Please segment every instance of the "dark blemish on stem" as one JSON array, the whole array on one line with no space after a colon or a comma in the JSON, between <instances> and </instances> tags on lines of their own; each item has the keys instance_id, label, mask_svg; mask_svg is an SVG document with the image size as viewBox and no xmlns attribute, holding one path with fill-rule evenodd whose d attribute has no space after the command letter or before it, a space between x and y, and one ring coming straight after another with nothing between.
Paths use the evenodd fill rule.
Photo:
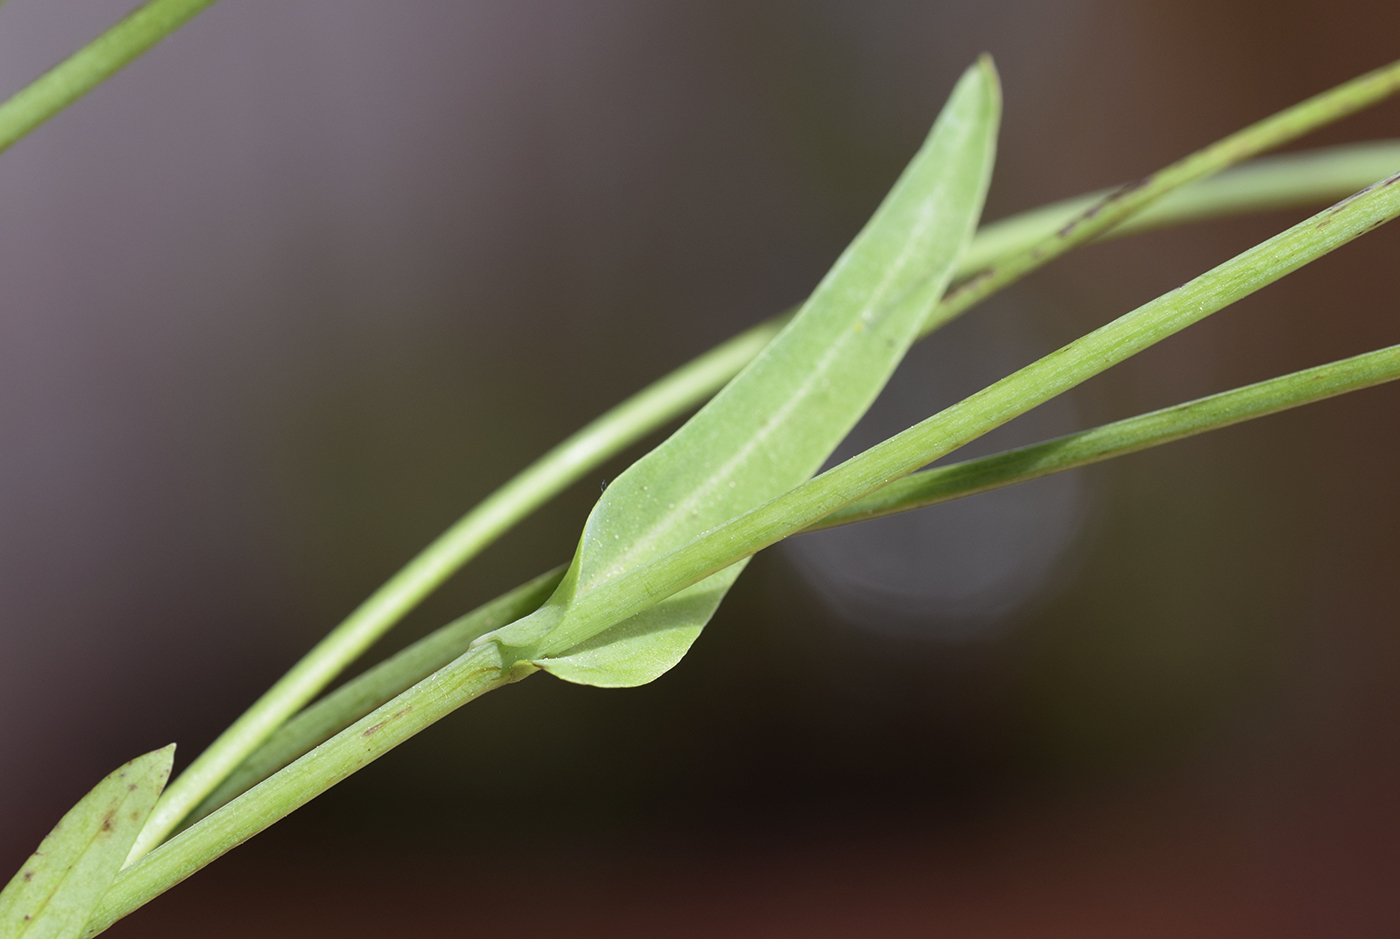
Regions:
<instances>
[{"instance_id":1,"label":"dark blemish on stem","mask_svg":"<svg viewBox=\"0 0 1400 939\"><path fill-rule=\"evenodd\" d=\"M384 722L380 722L375 724L368 728L362 733L362 737L367 738L372 736L376 733L383 727Z\"/></svg>"},{"instance_id":2,"label":"dark blemish on stem","mask_svg":"<svg viewBox=\"0 0 1400 939\"><path fill-rule=\"evenodd\" d=\"M115 814L115 810L109 810L103 817L99 832L110 832L113 828L113 822Z\"/></svg>"},{"instance_id":3,"label":"dark blemish on stem","mask_svg":"<svg viewBox=\"0 0 1400 939\"><path fill-rule=\"evenodd\" d=\"M1145 187L1153 181L1154 177L1148 176L1122 185L1111 193L1104 197L1066 225L1057 234L1060 239L1067 238L1082 224L1090 220L1115 203L1121 201L1129 194L1138 189Z\"/></svg>"},{"instance_id":4,"label":"dark blemish on stem","mask_svg":"<svg viewBox=\"0 0 1400 939\"><path fill-rule=\"evenodd\" d=\"M1347 200L1353 199L1368 192L1385 188L1400 181L1400 172L1385 179L1376 182L1362 190Z\"/></svg>"},{"instance_id":5,"label":"dark blemish on stem","mask_svg":"<svg viewBox=\"0 0 1400 939\"><path fill-rule=\"evenodd\" d=\"M139 811L132 812L130 817L132 821L138 821L140 815Z\"/></svg>"},{"instance_id":6,"label":"dark blemish on stem","mask_svg":"<svg viewBox=\"0 0 1400 939\"><path fill-rule=\"evenodd\" d=\"M1400 174L1396 174L1383 180L1378 181L1354 194L1348 197L1327 211L1326 215L1314 228L1321 229L1331 222L1331 218L1346 208L1358 199L1370 193L1383 189L1400 182Z\"/></svg>"},{"instance_id":7,"label":"dark blemish on stem","mask_svg":"<svg viewBox=\"0 0 1400 939\"><path fill-rule=\"evenodd\" d=\"M993 278L997 275L998 271L997 267L989 267L978 271L949 290L945 295L940 305L946 305L962 295L974 289L980 284Z\"/></svg>"},{"instance_id":8,"label":"dark blemish on stem","mask_svg":"<svg viewBox=\"0 0 1400 939\"><path fill-rule=\"evenodd\" d=\"M413 710L413 706L409 705L397 712L392 716L392 719L397 719L410 712Z\"/></svg>"},{"instance_id":9,"label":"dark blemish on stem","mask_svg":"<svg viewBox=\"0 0 1400 939\"><path fill-rule=\"evenodd\" d=\"M1155 179L1155 175L1150 175L1138 179L1138 180L1126 183L1109 196L1109 201L1120 200L1128 194L1140 188L1147 186Z\"/></svg>"},{"instance_id":10,"label":"dark blemish on stem","mask_svg":"<svg viewBox=\"0 0 1400 939\"><path fill-rule=\"evenodd\" d=\"M34 872L32 871L25 871L23 875L23 880L27 882L32 881L33 876Z\"/></svg>"},{"instance_id":11,"label":"dark blemish on stem","mask_svg":"<svg viewBox=\"0 0 1400 939\"><path fill-rule=\"evenodd\" d=\"M138 788L136 784L129 784L128 787L128 791L134 791Z\"/></svg>"}]
</instances>

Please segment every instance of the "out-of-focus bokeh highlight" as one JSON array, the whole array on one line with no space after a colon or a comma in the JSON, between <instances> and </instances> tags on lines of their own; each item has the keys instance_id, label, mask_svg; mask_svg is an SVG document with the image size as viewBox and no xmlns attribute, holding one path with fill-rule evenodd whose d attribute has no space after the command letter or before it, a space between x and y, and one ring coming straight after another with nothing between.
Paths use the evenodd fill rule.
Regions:
<instances>
[{"instance_id":1,"label":"out-of-focus bokeh highlight","mask_svg":"<svg viewBox=\"0 0 1400 939\"><path fill-rule=\"evenodd\" d=\"M741 328L800 300L864 221L920 141L959 72L983 49L996 55L1007 103L989 219L1144 174L1251 121L1398 56L1400 7L1388 0L1327 4L1297 0L978 0L830 2L226 0L0 158L0 875L9 875L68 806L116 764L174 740L186 762L361 598L473 503L587 419ZM537 677L467 707L118 926L111 936L605 935L1358 936L1400 932L1400 387L1388 387L917 515L797 539L757 558L685 662L650 687L608 692ZM1400 341L1400 227L1388 227L978 442L985 453ZM1304 217L1296 211L1186 228L1089 248L1012 288L916 350L844 452L872 443ZM592 500L642 447L573 489L493 547L374 651L379 656L567 557ZM0 93L11 93L127 11L125 0L10 0L0 12ZM1400 103L1390 102L1298 145L1400 136Z\"/></svg>"}]
</instances>

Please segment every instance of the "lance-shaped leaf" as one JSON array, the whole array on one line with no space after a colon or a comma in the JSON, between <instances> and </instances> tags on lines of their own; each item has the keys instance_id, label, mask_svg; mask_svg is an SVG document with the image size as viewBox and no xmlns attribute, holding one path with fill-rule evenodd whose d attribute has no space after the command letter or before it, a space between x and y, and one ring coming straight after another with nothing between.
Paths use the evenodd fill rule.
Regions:
<instances>
[{"instance_id":1,"label":"lance-shaped leaf","mask_svg":"<svg viewBox=\"0 0 1400 939\"><path fill-rule=\"evenodd\" d=\"M109 775L66 813L0 894L0 939L67 939L81 935L88 919L116 877L129 850L171 773L174 744L134 759Z\"/></svg>"},{"instance_id":2,"label":"lance-shaped leaf","mask_svg":"<svg viewBox=\"0 0 1400 939\"><path fill-rule=\"evenodd\" d=\"M939 301L978 221L993 162L1001 102L995 70L985 57L963 75L923 146L877 211L787 327L699 413L611 484L591 513L571 567L556 593L537 613L484 639L518 651L528 661L531 644L575 630L587 636L597 629L570 620L574 599L809 478L871 404L916 336L929 310ZM561 654L535 660L535 664L571 681L613 687L645 684L673 666L689 648L743 566L735 565Z\"/></svg>"}]
</instances>

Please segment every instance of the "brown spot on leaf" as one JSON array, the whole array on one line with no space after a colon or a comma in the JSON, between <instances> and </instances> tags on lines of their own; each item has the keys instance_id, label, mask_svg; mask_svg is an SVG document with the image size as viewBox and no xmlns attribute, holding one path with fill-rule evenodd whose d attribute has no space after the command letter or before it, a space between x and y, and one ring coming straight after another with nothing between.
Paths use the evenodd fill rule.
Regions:
<instances>
[{"instance_id":1,"label":"brown spot on leaf","mask_svg":"<svg viewBox=\"0 0 1400 939\"><path fill-rule=\"evenodd\" d=\"M128 787L128 791L134 791L138 788L136 784L129 784Z\"/></svg>"},{"instance_id":2,"label":"brown spot on leaf","mask_svg":"<svg viewBox=\"0 0 1400 939\"><path fill-rule=\"evenodd\" d=\"M139 811L132 812L130 817L132 821L138 821L140 815Z\"/></svg>"},{"instance_id":3,"label":"brown spot on leaf","mask_svg":"<svg viewBox=\"0 0 1400 939\"><path fill-rule=\"evenodd\" d=\"M372 736L382 728L384 722L379 722L369 727L362 733L362 737L368 738Z\"/></svg>"},{"instance_id":4,"label":"brown spot on leaf","mask_svg":"<svg viewBox=\"0 0 1400 939\"><path fill-rule=\"evenodd\" d=\"M25 871L23 875L23 879L27 882L32 881L34 871Z\"/></svg>"},{"instance_id":5,"label":"brown spot on leaf","mask_svg":"<svg viewBox=\"0 0 1400 939\"><path fill-rule=\"evenodd\" d=\"M103 817L99 830L100 833L112 832L115 810L109 810Z\"/></svg>"}]
</instances>

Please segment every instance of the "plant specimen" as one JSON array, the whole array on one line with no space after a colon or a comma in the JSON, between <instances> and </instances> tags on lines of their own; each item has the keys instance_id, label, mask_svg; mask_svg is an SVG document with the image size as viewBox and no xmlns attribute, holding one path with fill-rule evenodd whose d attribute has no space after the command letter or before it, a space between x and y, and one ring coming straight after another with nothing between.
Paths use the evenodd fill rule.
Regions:
<instances>
[{"instance_id":1,"label":"plant specimen","mask_svg":"<svg viewBox=\"0 0 1400 939\"><path fill-rule=\"evenodd\" d=\"M0 897L1 935L92 935L419 731L479 695L544 670L569 681L621 688L652 681L683 658L751 554L792 534L904 511L1094 462L1400 376L1400 348L1381 350L988 458L915 472L1002 424L1399 215L1398 150L1382 145L1300 155L1228 169L1393 93L1400 85L1400 66L1380 69L1269 118L1134 184L977 229L1000 120L1000 87L989 59L965 72L925 143L869 223L799 310L754 327L634 396L551 451L458 522L331 632L158 796L174 759L170 748L140 757L105 780L63 820ZM909 346L1004 286L1088 240L1213 215L1335 197L1356 190L1350 197L820 475L813 475L874 399ZM696 416L609 486L590 515L571 565L539 576L316 700L341 672L437 586L512 525L621 448L707 400ZM155 0L0 108L0 146L14 141L209 3Z\"/></svg>"}]
</instances>

